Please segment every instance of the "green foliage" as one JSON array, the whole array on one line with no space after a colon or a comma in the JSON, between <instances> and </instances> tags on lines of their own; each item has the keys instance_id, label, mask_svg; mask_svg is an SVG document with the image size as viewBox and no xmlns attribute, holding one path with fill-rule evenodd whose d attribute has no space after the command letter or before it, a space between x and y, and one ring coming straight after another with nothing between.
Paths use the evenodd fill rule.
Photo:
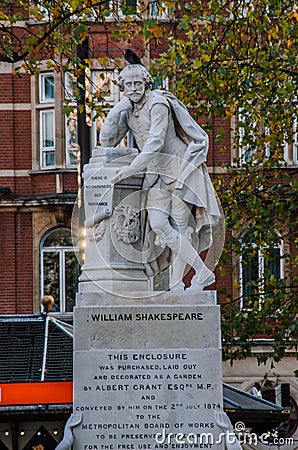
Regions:
<instances>
[{"instance_id":1,"label":"green foliage","mask_svg":"<svg viewBox=\"0 0 298 450\"><path fill-rule=\"evenodd\" d=\"M231 265L234 284L231 292L219 289L219 296L222 307L223 326L222 331L225 345L223 357L232 361L242 355L247 356L252 351L257 338L270 338L273 344L270 357L275 361L280 361L288 348L297 349L297 305L297 262L292 254L298 250L295 241L297 230L297 182L295 178L297 171L287 172L280 160L271 158L262 160L254 159L239 167L239 161L227 168L227 176L216 177L214 181L225 212L228 235L220 264L224 266ZM249 266L252 261L257 261L258 274L245 296L239 283L239 272ZM282 241L281 263L284 272L282 280L270 271L272 260L272 249L279 247ZM270 355L266 355L260 362L265 362ZM257 259L261 253L263 258L262 263ZM263 272L258 271L263 263ZM245 308L240 307L245 300Z\"/></svg>"},{"instance_id":2,"label":"green foliage","mask_svg":"<svg viewBox=\"0 0 298 450\"><path fill-rule=\"evenodd\" d=\"M5 0L0 7L0 61L10 63L21 63L16 72L24 69L30 73L35 73L39 66L41 58L52 59L53 63L52 67L56 70L63 70L66 64L68 68L76 67L76 47L86 39L91 25L104 22L107 0L33 0L29 2L25 0Z\"/></svg>"}]
</instances>

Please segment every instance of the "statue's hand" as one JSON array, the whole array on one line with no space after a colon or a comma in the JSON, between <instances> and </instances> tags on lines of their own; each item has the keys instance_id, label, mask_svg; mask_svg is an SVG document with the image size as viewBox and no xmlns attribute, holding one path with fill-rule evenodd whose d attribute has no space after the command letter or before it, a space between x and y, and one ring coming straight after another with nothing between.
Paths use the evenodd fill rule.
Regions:
<instances>
[{"instance_id":1,"label":"statue's hand","mask_svg":"<svg viewBox=\"0 0 298 450\"><path fill-rule=\"evenodd\" d=\"M82 420L82 414L71 414L70 418L68 420L66 425L70 428L73 428L80 424Z\"/></svg>"},{"instance_id":2,"label":"statue's hand","mask_svg":"<svg viewBox=\"0 0 298 450\"><path fill-rule=\"evenodd\" d=\"M237 437L234 432L232 424L229 418L225 412L223 411L215 411L215 421L220 428L224 431L225 435L225 450L242 450L242 448L239 442Z\"/></svg>"},{"instance_id":3,"label":"statue's hand","mask_svg":"<svg viewBox=\"0 0 298 450\"><path fill-rule=\"evenodd\" d=\"M233 430L233 427L228 416L227 415L224 411L215 411L215 420L218 426L221 428L225 430Z\"/></svg>"},{"instance_id":4,"label":"statue's hand","mask_svg":"<svg viewBox=\"0 0 298 450\"><path fill-rule=\"evenodd\" d=\"M130 166L125 166L118 170L116 174L110 180L112 184L116 184L117 183L123 179L127 178L135 174L135 173L131 168Z\"/></svg>"},{"instance_id":5,"label":"statue's hand","mask_svg":"<svg viewBox=\"0 0 298 450\"><path fill-rule=\"evenodd\" d=\"M67 421L64 430L64 435L62 440L57 446L55 450L71 450L74 438L73 433L73 428L80 424L82 420L82 414L71 414L71 415Z\"/></svg>"},{"instance_id":6,"label":"statue's hand","mask_svg":"<svg viewBox=\"0 0 298 450\"><path fill-rule=\"evenodd\" d=\"M185 233L186 238L191 242L192 240L192 235L194 231L194 229L190 226L188 226Z\"/></svg>"}]
</instances>

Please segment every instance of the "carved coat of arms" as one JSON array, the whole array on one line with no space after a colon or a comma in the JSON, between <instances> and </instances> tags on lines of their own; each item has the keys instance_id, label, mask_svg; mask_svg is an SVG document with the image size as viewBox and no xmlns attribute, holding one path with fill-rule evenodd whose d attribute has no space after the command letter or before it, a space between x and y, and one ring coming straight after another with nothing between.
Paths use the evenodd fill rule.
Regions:
<instances>
[{"instance_id":1,"label":"carved coat of arms","mask_svg":"<svg viewBox=\"0 0 298 450\"><path fill-rule=\"evenodd\" d=\"M140 211L130 205L121 205L115 208L111 221L112 227L116 235L118 240L122 240L123 242L132 244L137 242L141 238L140 215Z\"/></svg>"}]
</instances>

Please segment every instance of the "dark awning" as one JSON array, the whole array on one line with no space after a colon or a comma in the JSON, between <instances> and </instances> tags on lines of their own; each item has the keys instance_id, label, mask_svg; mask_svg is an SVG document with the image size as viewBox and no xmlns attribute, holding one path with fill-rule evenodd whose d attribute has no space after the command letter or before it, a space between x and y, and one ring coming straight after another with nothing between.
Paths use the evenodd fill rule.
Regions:
<instances>
[{"instance_id":1,"label":"dark awning","mask_svg":"<svg viewBox=\"0 0 298 450\"><path fill-rule=\"evenodd\" d=\"M290 410L281 407L273 403L240 390L230 385L223 384L224 408L231 420L233 424L239 421L243 422L247 428L251 428L253 432L260 433L267 431L279 425L289 418Z\"/></svg>"},{"instance_id":2,"label":"dark awning","mask_svg":"<svg viewBox=\"0 0 298 450\"><path fill-rule=\"evenodd\" d=\"M0 316L0 383L9 383L38 382L42 380L42 373L45 345L47 345L46 354L46 359L44 381L72 381L73 355L73 344L72 339L55 321L49 321L48 326L48 338L46 342L45 338L46 326L46 317L43 313L39 315L22 315Z\"/></svg>"}]
</instances>

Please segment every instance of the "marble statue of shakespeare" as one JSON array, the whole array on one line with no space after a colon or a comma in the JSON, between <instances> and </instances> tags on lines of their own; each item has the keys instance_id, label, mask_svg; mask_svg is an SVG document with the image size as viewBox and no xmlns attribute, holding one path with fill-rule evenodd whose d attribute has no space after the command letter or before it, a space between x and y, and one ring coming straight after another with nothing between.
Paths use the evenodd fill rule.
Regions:
<instances>
[{"instance_id":1,"label":"marble statue of shakespeare","mask_svg":"<svg viewBox=\"0 0 298 450\"><path fill-rule=\"evenodd\" d=\"M131 131L139 152L129 166L121 168L111 182L116 183L125 178L141 173L145 173L143 187L147 194L145 208L148 215L147 223L156 235L155 243L166 246L172 252L171 279L171 289L184 290L183 275L187 264L195 268L196 274L189 289L202 289L215 281L214 273L204 264L199 253L209 248L212 242L210 229L217 224L220 218L220 212L212 183L205 164L208 148L208 135L192 118L185 107L176 97L165 91L151 90L152 78L144 66L132 64L125 67L120 74L118 84L125 97L111 109L101 129L100 138L102 146L117 146L128 131ZM145 265L147 276L160 272L161 268L158 258ZM198 232L198 250L192 245L192 236L194 232ZM190 219L194 215L196 222L196 230L190 226Z\"/></svg>"}]
</instances>

